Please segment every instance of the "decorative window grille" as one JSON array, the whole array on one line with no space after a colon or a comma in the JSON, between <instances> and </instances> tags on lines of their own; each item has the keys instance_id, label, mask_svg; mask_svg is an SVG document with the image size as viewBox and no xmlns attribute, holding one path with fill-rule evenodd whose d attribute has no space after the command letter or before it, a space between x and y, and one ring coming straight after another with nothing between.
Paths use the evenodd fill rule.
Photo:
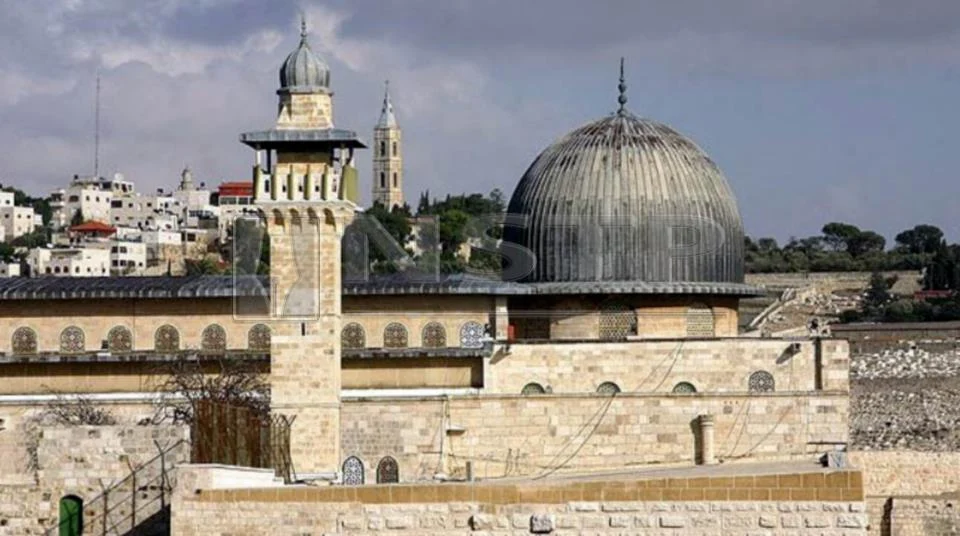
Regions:
<instances>
[{"instance_id":1,"label":"decorative window grille","mask_svg":"<svg viewBox=\"0 0 960 536\"><path fill-rule=\"evenodd\" d=\"M684 394L695 393L697 392L695 387L692 383L686 382L681 382L675 385L672 392L678 394Z\"/></svg>"},{"instance_id":2,"label":"decorative window grille","mask_svg":"<svg viewBox=\"0 0 960 536\"><path fill-rule=\"evenodd\" d=\"M343 480L343 485L363 485L365 481L364 468L362 461L353 455L344 461L342 466Z\"/></svg>"},{"instance_id":3,"label":"decorative window grille","mask_svg":"<svg viewBox=\"0 0 960 536\"><path fill-rule=\"evenodd\" d=\"M534 395L545 394L546 392L545 388L541 384L534 382L532 382L527 384L522 388L521 393L523 395Z\"/></svg>"},{"instance_id":4,"label":"decorative window grille","mask_svg":"<svg viewBox=\"0 0 960 536\"><path fill-rule=\"evenodd\" d=\"M263 324L257 324L252 326L248 332L248 348L252 350L269 351L271 343L271 331L269 327Z\"/></svg>"},{"instance_id":5,"label":"decorative window grille","mask_svg":"<svg viewBox=\"0 0 960 536\"><path fill-rule=\"evenodd\" d=\"M748 381L749 391L754 392L773 392L775 389L775 381L773 375L766 371L761 370L751 374Z\"/></svg>"},{"instance_id":6,"label":"decorative window grille","mask_svg":"<svg viewBox=\"0 0 960 536\"><path fill-rule=\"evenodd\" d=\"M422 334L423 346L431 348L440 348L446 346L446 333L444 328L440 323L432 322L423 327Z\"/></svg>"},{"instance_id":7,"label":"decorative window grille","mask_svg":"<svg viewBox=\"0 0 960 536\"><path fill-rule=\"evenodd\" d=\"M33 329L26 327L21 327L14 331L12 338L12 349L14 354L31 354L37 352L37 337L36 333Z\"/></svg>"},{"instance_id":8,"label":"decorative window grille","mask_svg":"<svg viewBox=\"0 0 960 536\"><path fill-rule=\"evenodd\" d=\"M386 348L404 348L408 346L408 333L406 327L399 323L390 323L384 330L384 342L383 346Z\"/></svg>"},{"instance_id":9,"label":"decorative window grille","mask_svg":"<svg viewBox=\"0 0 960 536\"><path fill-rule=\"evenodd\" d=\"M389 456L381 459L377 467L376 476L378 484L389 483L399 483L399 469L397 461L393 458Z\"/></svg>"},{"instance_id":10,"label":"decorative window grille","mask_svg":"<svg viewBox=\"0 0 960 536\"><path fill-rule=\"evenodd\" d=\"M460 345L464 348L479 348L483 347L484 327L479 323L474 321L470 321L462 324L460 331Z\"/></svg>"},{"instance_id":11,"label":"decorative window grille","mask_svg":"<svg viewBox=\"0 0 960 536\"><path fill-rule=\"evenodd\" d=\"M178 351L180 347L180 338L178 330L170 325L162 325L155 333L155 350L165 352L174 351Z\"/></svg>"},{"instance_id":12,"label":"decorative window grille","mask_svg":"<svg viewBox=\"0 0 960 536\"><path fill-rule=\"evenodd\" d=\"M601 307L599 325L599 335L601 339L620 339L637 334L637 317L635 311L622 302L616 301L604 303Z\"/></svg>"},{"instance_id":13,"label":"decorative window grille","mask_svg":"<svg viewBox=\"0 0 960 536\"><path fill-rule=\"evenodd\" d=\"M599 385L597 389L597 393L604 394L616 394L621 392L620 387L616 383L612 382L604 382Z\"/></svg>"},{"instance_id":14,"label":"decorative window grille","mask_svg":"<svg viewBox=\"0 0 960 536\"><path fill-rule=\"evenodd\" d=\"M60 350L63 352L83 352L85 345L85 336L83 331L79 327L71 326L64 329L60 335Z\"/></svg>"},{"instance_id":15,"label":"decorative window grille","mask_svg":"<svg viewBox=\"0 0 960 536\"><path fill-rule=\"evenodd\" d=\"M703 304L693 304L687 309L686 318L686 329L688 337L715 337L715 325L713 312L711 308Z\"/></svg>"},{"instance_id":16,"label":"decorative window grille","mask_svg":"<svg viewBox=\"0 0 960 536\"><path fill-rule=\"evenodd\" d=\"M124 352L131 351L133 348L132 334L129 329L123 326L115 326L108 332L107 339L107 348L112 352Z\"/></svg>"},{"instance_id":17,"label":"decorative window grille","mask_svg":"<svg viewBox=\"0 0 960 536\"><path fill-rule=\"evenodd\" d=\"M357 323L350 323L343 327L341 334L341 344L342 348L351 349L357 349L366 347L365 336L365 332L362 326Z\"/></svg>"},{"instance_id":18,"label":"decorative window grille","mask_svg":"<svg viewBox=\"0 0 960 536\"><path fill-rule=\"evenodd\" d=\"M201 348L205 351L222 351L226 350L226 333L223 327L217 324L213 324L206 327L202 333L201 342Z\"/></svg>"}]
</instances>

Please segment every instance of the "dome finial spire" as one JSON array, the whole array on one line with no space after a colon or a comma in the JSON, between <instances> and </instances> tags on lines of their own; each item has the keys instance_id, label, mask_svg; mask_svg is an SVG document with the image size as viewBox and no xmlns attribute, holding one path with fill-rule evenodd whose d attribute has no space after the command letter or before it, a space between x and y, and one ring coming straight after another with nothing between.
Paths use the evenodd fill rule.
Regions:
<instances>
[{"instance_id":1,"label":"dome finial spire","mask_svg":"<svg viewBox=\"0 0 960 536\"><path fill-rule=\"evenodd\" d=\"M624 57L621 57L620 62L620 75L618 87L619 93L618 99L619 107L617 114L619 115L623 115L627 113L625 106L627 102L626 90L627 86L625 82L624 67Z\"/></svg>"},{"instance_id":2,"label":"dome finial spire","mask_svg":"<svg viewBox=\"0 0 960 536\"><path fill-rule=\"evenodd\" d=\"M307 38L307 24L305 14L301 12L301 29L300 33L301 41L305 42Z\"/></svg>"}]
</instances>

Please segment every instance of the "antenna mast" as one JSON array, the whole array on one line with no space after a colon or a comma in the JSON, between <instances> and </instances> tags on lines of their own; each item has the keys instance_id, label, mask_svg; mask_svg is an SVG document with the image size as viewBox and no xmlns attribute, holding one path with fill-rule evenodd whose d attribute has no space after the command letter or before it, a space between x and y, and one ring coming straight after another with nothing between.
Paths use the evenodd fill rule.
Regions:
<instances>
[{"instance_id":1,"label":"antenna mast","mask_svg":"<svg viewBox=\"0 0 960 536\"><path fill-rule=\"evenodd\" d=\"M99 179L99 155L100 133L100 96L101 84L100 73L98 69L96 80L95 114L95 133L94 178Z\"/></svg>"}]
</instances>

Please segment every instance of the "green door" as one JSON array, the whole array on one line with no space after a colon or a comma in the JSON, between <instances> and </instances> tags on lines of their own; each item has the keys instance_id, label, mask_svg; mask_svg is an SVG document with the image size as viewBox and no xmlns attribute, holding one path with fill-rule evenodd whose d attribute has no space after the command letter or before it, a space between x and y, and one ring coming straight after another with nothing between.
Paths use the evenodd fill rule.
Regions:
<instances>
[{"instance_id":1,"label":"green door","mask_svg":"<svg viewBox=\"0 0 960 536\"><path fill-rule=\"evenodd\" d=\"M59 536L81 536L83 527L82 516L83 503L81 499L75 496L64 496L59 503Z\"/></svg>"}]
</instances>

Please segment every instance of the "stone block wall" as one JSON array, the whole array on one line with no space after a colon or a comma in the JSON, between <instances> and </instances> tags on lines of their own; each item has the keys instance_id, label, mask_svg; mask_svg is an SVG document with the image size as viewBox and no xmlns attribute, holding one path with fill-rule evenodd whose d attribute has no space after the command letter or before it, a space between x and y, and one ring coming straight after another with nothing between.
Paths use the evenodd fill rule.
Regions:
<instances>
[{"instance_id":1,"label":"stone block wall","mask_svg":"<svg viewBox=\"0 0 960 536\"><path fill-rule=\"evenodd\" d=\"M954 534L955 532L934 530L934 527L951 526L960 527L960 503L955 495L960 491L960 452L884 451L851 451L848 456L851 465L862 468L864 476L864 491L869 515L871 535L885 536L889 535L918 536L928 534ZM897 530L893 531L895 523Z\"/></svg>"},{"instance_id":2,"label":"stone block wall","mask_svg":"<svg viewBox=\"0 0 960 536\"><path fill-rule=\"evenodd\" d=\"M529 534L633 534L666 535L710 534L741 535L783 533L826 536L865 535L866 520L858 472L815 472L799 474L747 474L737 477L684 477L653 479L618 479L500 484L449 484L346 487L293 487L258 489L198 489L202 477L199 471L182 473L173 506L173 533L182 536L232 534L391 534L398 535L451 534L499 536Z\"/></svg>"},{"instance_id":3,"label":"stone block wall","mask_svg":"<svg viewBox=\"0 0 960 536\"><path fill-rule=\"evenodd\" d=\"M364 464L367 482L374 482L377 463L387 455L398 460L401 482L428 480L439 472L465 477L467 461L471 463L476 478L498 478L554 472L584 472L632 467L660 463L690 463L695 459L696 417L701 414L715 415L715 452L720 459L781 459L809 455L828 447L808 445L814 441L846 442L848 399L844 393L778 393L766 395L655 395L621 394L614 397L599 395L497 396L374 400L344 399L341 420L342 457L357 456Z\"/></svg>"},{"instance_id":4,"label":"stone block wall","mask_svg":"<svg viewBox=\"0 0 960 536\"><path fill-rule=\"evenodd\" d=\"M816 349L813 341L793 341L778 339L735 339L728 339L573 343L513 344L508 347L498 347L485 372L484 392L518 395L527 383L536 382L556 393L592 393L602 382L615 382L623 392L670 392L679 382L689 382L700 392L748 392L751 373L766 371L774 376L776 391L812 391L817 388ZM824 390L848 391L849 359L845 340L824 339L821 344L821 383ZM792 344L799 344L799 351L795 353L790 350Z\"/></svg>"},{"instance_id":5,"label":"stone block wall","mask_svg":"<svg viewBox=\"0 0 960 536\"><path fill-rule=\"evenodd\" d=\"M38 469L28 482L0 484L0 534L8 535L35 534L56 525L59 513L59 499L72 494L85 502L85 517L92 521L102 510L102 502L96 500L103 491L130 476L130 467L137 468L161 453L159 449L168 450L165 459L175 464L189 459L189 444L180 442L189 438L189 430L183 427L163 426L72 426L43 428L36 447ZM115 496L116 516L124 515L130 511L128 500L132 490L128 489L117 491ZM145 485L159 478L159 471L144 470L137 474L141 484Z\"/></svg>"}]
</instances>

